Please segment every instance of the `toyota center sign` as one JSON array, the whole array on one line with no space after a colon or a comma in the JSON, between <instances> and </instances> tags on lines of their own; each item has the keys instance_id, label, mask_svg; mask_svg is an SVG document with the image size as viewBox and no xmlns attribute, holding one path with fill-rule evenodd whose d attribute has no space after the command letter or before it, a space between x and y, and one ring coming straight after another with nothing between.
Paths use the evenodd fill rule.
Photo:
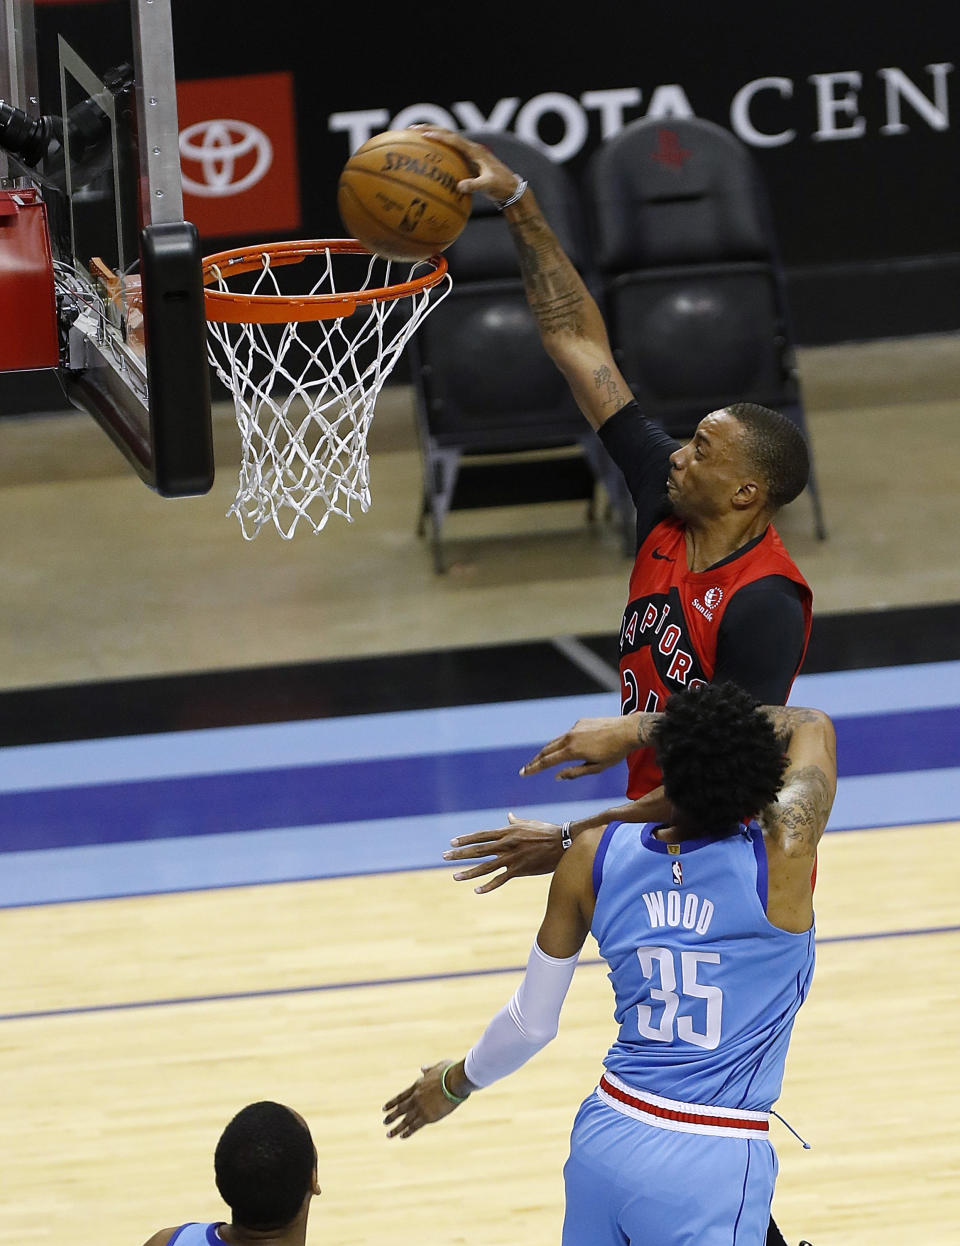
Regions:
<instances>
[{"instance_id":1,"label":"toyota center sign","mask_svg":"<svg viewBox=\"0 0 960 1246\"><path fill-rule=\"evenodd\" d=\"M880 66L875 72L883 87L881 105L873 117L862 100L865 76L859 68L810 73L802 83L783 76L766 76L747 81L732 94L727 117L719 117L743 142L758 148L782 147L805 137L816 143L863 138L869 126L884 136L902 135L918 125L941 131L950 128L949 78L954 64L943 61L926 65L916 78L897 66ZM559 162L567 162L584 150L591 132L591 115L599 120L601 142L619 132L628 121L640 116L667 119L691 118L696 114L688 92L681 83L659 84L645 92L636 86L587 90L575 97L560 91L544 92L525 100L518 96L503 97L487 110L466 99L448 105L424 102L409 105L393 115L385 107L333 113L328 120L330 131L347 136L347 154L379 131L423 123L447 128L497 132L509 129Z\"/></svg>"},{"instance_id":2,"label":"toyota center sign","mask_svg":"<svg viewBox=\"0 0 960 1246\"><path fill-rule=\"evenodd\" d=\"M801 6L739 0L720 6L625 6L612 0L592 0L579 24L543 18L542 7L492 0L471 9L469 48L430 33L430 5L411 26L409 5L377 5L361 50L355 13L282 0L251 10L251 21L223 22L222 6L176 3L176 66L181 76L180 145L186 212L209 242L341 236L335 187L350 153L376 132L423 122L464 131L508 132L535 146L568 171L589 212L590 164L601 145L639 117L670 123L693 115L723 126L747 146L767 190L797 328L804 343L942 330L960 325L960 160L956 159L960 94L960 4L905 6L895 0L809 0ZM679 164L686 157L664 140L657 159Z\"/></svg>"}]
</instances>

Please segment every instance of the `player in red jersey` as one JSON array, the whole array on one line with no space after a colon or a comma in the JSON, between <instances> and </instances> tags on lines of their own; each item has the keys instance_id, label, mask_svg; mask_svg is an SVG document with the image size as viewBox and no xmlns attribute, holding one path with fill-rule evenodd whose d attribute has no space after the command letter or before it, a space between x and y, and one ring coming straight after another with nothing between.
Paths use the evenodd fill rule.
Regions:
<instances>
[{"instance_id":1,"label":"player in red jersey","mask_svg":"<svg viewBox=\"0 0 960 1246\"><path fill-rule=\"evenodd\" d=\"M810 631L812 593L770 523L777 511L803 491L809 470L808 452L800 431L784 415L744 402L705 415L688 444L680 444L642 415L615 361L600 310L522 180L486 148L452 132L421 128L454 147L467 159L475 175L460 188L484 193L501 204L517 250L527 297L546 350L565 377L580 408L623 473L637 510L637 553L620 635L621 712L658 711L671 693L705 682L734 681L764 704L784 703L804 655ZM515 875L550 872L560 858L560 836L536 823L512 819L510 827L459 837L447 859L488 858L456 876L463 879L494 875L478 891L490 891ZM616 818L646 822L667 815L652 750L633 748L628 757L630 806L616 809ZM579 757L560 759L600 762L608 728L601 719L595 740L584 723L578 732ZM606 811L572 825L572 836L615 815ZM545 767L539 761L525 768L527 774ZM577 767L578 775L602 767Z\"/></svg>"},{"instance_id":2,"label":"player in red jersey","mask_svg":"<svg viewBox=\"0 0 960 1246\"><path fill-rule=\"evenodd\" d=\"M783 704L802 662L810 634L812 593L771 524L776 511L799 495L807 481L810 459L801 433L785 416L754 404L740 403L705 415L688 444L681 445L642 415L615 361L600 310L550 228L525 182L484 147L452 132L419 127L462 153L474 174L459 190L484 192L502 208L517 250L527 298L547 351L565 377L579 406L625 477L637 511L637 554L620 636L621 720L586 721L545 747L521 773L533 773L561 762L580 762L560 772L564 778L594 772L627 756L631 804L559 827L510 815L510 826L457 837L445 857L450 860L486 859L454 875L458 880L492 876L475 890L489 892L515 876L551 872L577 833L613 820L667 821L671 815L651 749L637 749L631 713L661 710L670 694L701 682L734 681L765 704ZM771 1219L767 1246L782 1246L783 1237Z\"/></svg>"}]
</instances>

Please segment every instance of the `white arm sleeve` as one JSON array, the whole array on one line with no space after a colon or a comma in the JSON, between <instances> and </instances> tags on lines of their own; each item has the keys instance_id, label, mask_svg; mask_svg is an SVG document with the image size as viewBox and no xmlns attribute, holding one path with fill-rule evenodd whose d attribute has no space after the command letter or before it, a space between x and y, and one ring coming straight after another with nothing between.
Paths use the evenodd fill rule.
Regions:
<instances>
[{"instance_id":1,"label":"white arm sleeve","mask_svg":"<svg viewBox=\"0 0 960 1246\"><path fill-rule=\"evenodd\" d=\"M563 959L557 959L543 952L535 941L531 950L525 975L509 1003L496 1014L479 1040L466 1055L464 1069L466 1077L475 1087L482 1088L515 1071L548 1043L557 1034L560 1012L571 982L579 954Z\"/></svg>"}]
</instances>

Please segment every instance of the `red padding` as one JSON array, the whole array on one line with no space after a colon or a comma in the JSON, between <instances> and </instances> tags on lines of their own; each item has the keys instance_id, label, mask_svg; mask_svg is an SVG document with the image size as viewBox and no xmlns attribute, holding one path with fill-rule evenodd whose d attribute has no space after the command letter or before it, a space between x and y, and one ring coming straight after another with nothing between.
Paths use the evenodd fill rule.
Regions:
<instances>
[{"instance_id":1,"label":"red padding","mask_svg":"<svg viewBox=\"0 0 960 1246\"><path fill-rule=\"evenodd\" d=\"M53 265L45 206L35 190L0 191L0 371L57 367L59 355Z\"/></svg>"}]
</instances>

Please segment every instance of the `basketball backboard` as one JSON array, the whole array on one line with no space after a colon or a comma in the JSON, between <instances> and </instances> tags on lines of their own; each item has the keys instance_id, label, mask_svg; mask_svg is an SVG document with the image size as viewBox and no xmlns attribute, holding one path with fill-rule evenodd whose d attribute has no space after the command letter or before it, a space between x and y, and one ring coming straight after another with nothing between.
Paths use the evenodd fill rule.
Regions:
<instances>
[{"instance_id":1,"label":"basketball backboard","mask_svg":"<svg viewBox=\"0 0 960 1246\"><path fill-rule=\"evenodd\" d=\"M199 237L183 216L170 0L0 0L0 101L0 183L4 188L37 187L46 204L51 234L60 336L60 380L72 403L94 415L148 484L166 497L205 493L214 480L209 387ZM16 316L16 308L4 302L0 284L3 314Z\"/></svg>"}]
</instances>

